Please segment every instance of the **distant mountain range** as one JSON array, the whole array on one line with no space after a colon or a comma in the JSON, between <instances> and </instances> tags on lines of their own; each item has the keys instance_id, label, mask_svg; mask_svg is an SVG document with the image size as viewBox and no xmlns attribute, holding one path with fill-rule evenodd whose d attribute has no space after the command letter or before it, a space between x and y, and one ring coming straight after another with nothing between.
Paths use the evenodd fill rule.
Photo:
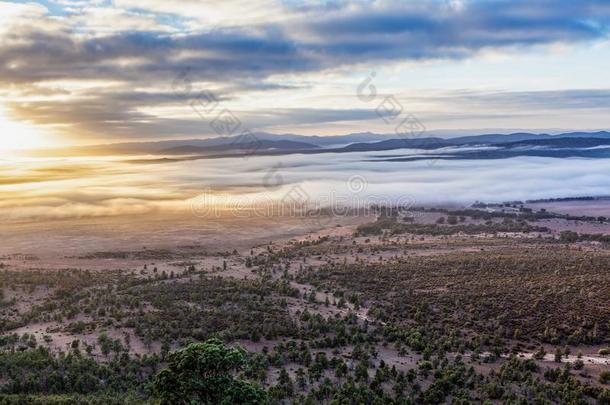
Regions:
<instances>
[{"instance_id":1,"label":"distant mountain range","mask_svg":"<svg viewBox=\"0 0 610 405\"><path fill-rule=\"evenodd\" d=\"M219 153L227 151L246 151L255 153L261 151L287 151L310 150L315 150L321 147L310 143L287 140L261 140L254 138L252 139L236 139L232 142L228 144L220 144L204 146L183 145L157 151L157 154L164 155L187 155L200 154Z\"/></svg>"},{"instance_id":2,"label":"distant mountain range","mask_svg":"<svg viewBox=\"0 0 610 405\"><path fill-rule=\"evenodd\" d=\"M154 155L203 154L217 154L221 152L236 152L247 147L254 148L259 152L271 150L294 150L328 148L340 147L359 142L376 142L389 139L396 136L395 134L376 134L368 132L333 136L309 136L290 134L274 134L258 132L246 136L240 135L228 137L221 137L201 139L176 140L120 143L75 147L69 148L69 154L84 156L109 154L144 155L150 154ZM37 156L64 156L68 151L64 149L35 150Z\"/></svg>"},{"instance_id":3,"label":"distant mountain range","mask_svg":"<svg viewBox=\"0 0 610 405\"><path fill-rule=\"evenodd\" d=\"M491 146L511 149L540 147L553 148L586 148L606 145L610 145L610 132L603 131L591 133L578 132L555 135L541 134L519 133L504 135L494 134L462 137L447 139L433 137L410 139L391 139L378 142L351 144L341 149L348 151L380 151L407 148L431 150L449 147L470 146Z\"/></svg>"},{"instance_id":4,"label":"distant mountain range","mask_svg":"<svg viewBox=\"0 0 610 405\"><path fill-rule=\"evenodd\" d=\"M556 154L557 150L562 150L558 157L588 155L582 148L599 148L592 153L594 157L605 156L602 146L610 145L610 132L605 131L597 132L571 132L554 135L529 133L491 134L464 136L453 138L427 137L413 137L397 138L396 134L375 134L369 132L335 136L307 136L291 134L279 135L259 132L244 136L222 137L205 139L176 140L153 142L143 142L121 143L70 148L69 155L91 156L112 154L139 155L152 155L158 158L166 156L166 160L210 158L248 154L257 155L272 155L296 153L312 154L333 152L340 153L395 150L406 149L439 150L443 148L476 147L489 147L485 150L467 151L469 157L492 158L499 156L528 155L550 156ZM67 151L54 150L36 151L37 156L67 155ZM456 156L456 151L452 150L452 156Z\"/></svg>"}]
</instances>

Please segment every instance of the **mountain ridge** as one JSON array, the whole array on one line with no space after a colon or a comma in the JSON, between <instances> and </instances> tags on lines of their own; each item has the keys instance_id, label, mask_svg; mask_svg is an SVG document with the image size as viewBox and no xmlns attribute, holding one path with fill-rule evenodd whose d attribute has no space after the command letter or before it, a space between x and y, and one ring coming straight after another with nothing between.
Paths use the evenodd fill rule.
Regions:
<instances>
[{"instance_id":1,"label":"mountain ridge","mask_svg":"<svg viewBox=\"0 0 610 405\"><path fill-rule=\"evenodd\" d=\"M361 151L374 150L387 150L405 148L433 149L451 146L472 145L496 145L520 142L554 140L567 138L578 139L610 139L610 132L606 131L587 132L578 131L555 134L520 132L505 134L488 134L461 136L453 138L427 137L398 138L396 134L381 134L366 132L327 136L287 134L280 135L261 132L235 136L195 139L134 142L84 146L61 149L51 149L32 151L33 156L56 156L73 155L92 156L108 154L173 155L197 153L201 154L212 153L216 154L235 150L238 144L244 145L251 144L249 149L255 153L267 151L271 149L287 152L313 150Z\"/></svg>"}]
</instances>

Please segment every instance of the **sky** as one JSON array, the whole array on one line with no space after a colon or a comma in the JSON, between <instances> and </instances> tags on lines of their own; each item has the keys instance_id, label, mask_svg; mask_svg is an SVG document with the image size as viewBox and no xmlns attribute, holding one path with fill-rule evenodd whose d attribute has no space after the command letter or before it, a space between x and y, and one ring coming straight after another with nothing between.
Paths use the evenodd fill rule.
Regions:
<instances>
[{"instance_id":1,"label":"sky","mask_svg":"<svg viewBox=\"0 0 610 405\"><path fill-rule=\"evenodd\" d=\"M479 133L498 129L543 131L607 129L610 109L610 44L608 37L610 2L595 0L477 0L381 1L237 0L211 1L123 0L50 0L21 2L0 0L0 150L84 144L239 135L243 130L324 135L371 131L391 134L397 124L381 118L376 112L390 101L404 114L415 115L428 131L463 130Z\"/></svg>"}]
</instances>

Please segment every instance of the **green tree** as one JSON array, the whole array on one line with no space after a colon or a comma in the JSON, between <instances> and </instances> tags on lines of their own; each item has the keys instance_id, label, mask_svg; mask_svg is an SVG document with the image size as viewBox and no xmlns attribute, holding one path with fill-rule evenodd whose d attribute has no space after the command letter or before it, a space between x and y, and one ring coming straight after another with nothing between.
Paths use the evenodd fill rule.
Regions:
<instances>
[{"instance_id":1,"label":"green tree","mask_svg":"<svg viewBox=\"0 0 610 405\"><path fill-rule=\"evenodd\" d=\"M211 339L203 343L190 344L187 348L168 354L168 367L157 375L153 384L153 391L156 397L164 404L264 404L268 403L266 392L256 385L234 378L234 374L241 368L245 361L245 353L243 349L226 347L219 339Z\"/></svg>"}]
</instances>

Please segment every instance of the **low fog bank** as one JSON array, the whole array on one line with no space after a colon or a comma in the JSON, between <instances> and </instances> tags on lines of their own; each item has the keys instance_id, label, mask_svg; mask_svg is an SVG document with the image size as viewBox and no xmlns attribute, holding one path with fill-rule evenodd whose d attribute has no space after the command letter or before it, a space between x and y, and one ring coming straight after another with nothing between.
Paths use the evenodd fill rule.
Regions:
<instances>
[{"instance_id":1,"label":"low fog bank","mask_svg":"<svg viewBox=\"0 0 610 405\"><path fill-rule=\"evenodd\" d=\"M397 151L340 154L269 156L190 161L161 164L131 164L113 159L104 160L78 159L30 160L26 162L0 162L0 195L0 217L4 220L25 221L46 218L73 218L113 216L127 214L149 214L162 211L187 211L203 197L207 203L234 206L282 201L306 202L318 206L361 206L371 203L401 203L407 205L470 204L478 200L491 202L591 195L607 195L610 184L610 159L556 158L525 157L491 160L439 160L431 159L408 162L388 162L383 159L396 155ZM403 150L398 154L414 156L422 151Z\"/></svg>"}]
</instances>

